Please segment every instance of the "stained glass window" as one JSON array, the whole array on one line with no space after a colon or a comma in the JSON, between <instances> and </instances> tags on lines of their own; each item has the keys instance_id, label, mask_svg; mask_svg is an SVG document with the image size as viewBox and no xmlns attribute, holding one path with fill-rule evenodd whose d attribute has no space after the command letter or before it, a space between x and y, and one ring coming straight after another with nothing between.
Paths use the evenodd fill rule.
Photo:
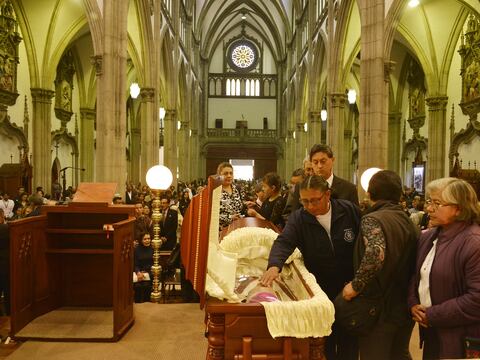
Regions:
<instances>
[{"instance_id":1,"label":"stained glass window","mask_svg":"<svg viewBox=\"0 0 480 360\"><path fill-rule=\"evenodd\" d=\"M231 53L231 59L234 65L240 68L244 69L250 67L254 63L255 59L255 53L253 49L249 46L245 44L241 44L236 46Z\"/></svg>"}]
</instances>

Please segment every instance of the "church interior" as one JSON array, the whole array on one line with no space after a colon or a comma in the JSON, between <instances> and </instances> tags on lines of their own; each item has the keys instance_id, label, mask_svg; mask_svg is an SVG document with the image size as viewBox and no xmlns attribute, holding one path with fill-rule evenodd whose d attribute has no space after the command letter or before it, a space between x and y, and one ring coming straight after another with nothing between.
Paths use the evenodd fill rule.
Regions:
<instances>
[{"instance_id":1,"label":"church interior","mask_svg":"<svg viewBox=\"0 0 480 360\"><path fill-rule=\"evenodd\" d=\"M173 186L214 175L218 164L227 160L251 167L251 179L260 179L268 172L276 172L286 183L295 169L301 167L313 144L329 144L335 153L334 174L357 185L363 172L372 167L396 171L405 185L424 195L426 183L442 177L457 176L468 180L480 194L480 119L480 1L474 0L81 0L0 0L0 189L14 197L20 185L30 194L39 186L52 195L58 186L76 188L82 183L117 183L116 193L125 194L129 184L146 185L146 171L160 163L173 173ZM359 198L366 196L358 185Z\"/></svg>"},{"instance_id":2,"label":"church interior","mask_svg":"<svg viewBox=\"0 0 480 360\"><path fill-rule=\"evenodd\" d=\"M334 170L337 175L356 183L364 170L373 166L397 171L407 186L414 186L414 168L418 171L417 185L419 189L430 180L450 174L455 169L476 170L479 147L478 104L480 76L478 47L480 39L479 4L476 0L309 1L305 0L247 1L140 0L107 2L91 0L31 1L2 1L1 16L4 41L2 46L0 146L0 173L4 180L15 171L28 173L26 183L30 187L42 186L48 193L53 183L66 177L65 185L75 187L81 182L118 182L119 194L127 181L145 183L145 173L153 165L163 163L175 174L174 181L189 181L213 174L218 163L227 159L254 160L253 178L259 178L269 171L275 171L285 180L299 167L313 143L329 143L335 154Z\"/></svg>"}]
</instances>

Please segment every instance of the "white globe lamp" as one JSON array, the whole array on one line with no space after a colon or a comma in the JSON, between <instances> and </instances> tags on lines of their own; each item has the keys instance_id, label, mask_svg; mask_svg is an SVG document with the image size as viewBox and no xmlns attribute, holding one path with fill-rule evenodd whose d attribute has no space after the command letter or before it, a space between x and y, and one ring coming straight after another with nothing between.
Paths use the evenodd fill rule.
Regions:
<instances>
[{"instance_id":1,"label":"white globe lamp","mask_svg":"<svg viewBox=\"0 0 480 360\"><path fill-rule=\"evenodd\" d=\"M160 190L167 190L171 184L173 180L173 176L171 171L166 167L162 165L155 165L148 170L146 176L146 180L147 184L151 189Z\"/></svg>"},{"instance_id":2,"label":"white globe lamp","mask_svg":"<svg viewBox=\"0 0 480 360\"><path fill-rule=\"evenodd\" d=\"M139 84L134 82L134 83L131 84L130 89L130 94L133 99L136 99L139 95L141 90L139 86Z\"/></svg>"},{"instance_id":3,"label":"white globe lamp","mask_svg":"<svg viewBox=\"0 0 480 360\"><path fill-rule=\"evenodd\" d=\"M368 189L369 183L372 177L378 172L382 170L382 169L374 167L373 167L364 171L361 177L360 181L361 185L365 192L368 192Z\"/></svg>"}]
</instances>

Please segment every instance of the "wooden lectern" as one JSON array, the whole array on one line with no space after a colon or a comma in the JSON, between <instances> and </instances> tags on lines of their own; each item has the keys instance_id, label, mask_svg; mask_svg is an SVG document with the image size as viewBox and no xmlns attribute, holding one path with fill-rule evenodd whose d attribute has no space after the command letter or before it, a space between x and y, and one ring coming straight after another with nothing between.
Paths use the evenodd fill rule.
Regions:
<instances>
[{"instance_id":1,"label":"wooden lectern","mask_svg":"<svg viewBox=\"0 0 480 360\"><path fill-rule=\"evenodd\" d=\"M10 222L11 296L11 331L14 338L25 339L99 341L117 341L133 323L133 241L134 207L126 205L110 205L116 187L116 183L81 183L74 200L67 205L43 206L41 215Z\"/></svg>"}]
</instances>

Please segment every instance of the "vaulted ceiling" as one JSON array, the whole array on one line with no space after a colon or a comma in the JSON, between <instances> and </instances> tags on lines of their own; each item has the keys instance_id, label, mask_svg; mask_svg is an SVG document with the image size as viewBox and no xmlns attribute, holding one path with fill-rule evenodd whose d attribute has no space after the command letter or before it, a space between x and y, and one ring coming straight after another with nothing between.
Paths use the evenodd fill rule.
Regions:
<instances>
[{"instance_id":1,"label":"vaulted ceiling","mask_svg":"<svg viewBox=\"0 0 480 360\"><path fill-rule=\"evenodd\" d=\"M270 49L275 59L278 61L284 57L286 45L290 40L291 36L291 22L289 14L292 6L291 4L292 0L266 0L262 1L254 0L197 0L196 22L197 36L201 41L201 52L204 57L210 57L220 42L233 36L238 34L243 27L247 33L257 36L262 39Z\"/></svg>"}]
</instances>

